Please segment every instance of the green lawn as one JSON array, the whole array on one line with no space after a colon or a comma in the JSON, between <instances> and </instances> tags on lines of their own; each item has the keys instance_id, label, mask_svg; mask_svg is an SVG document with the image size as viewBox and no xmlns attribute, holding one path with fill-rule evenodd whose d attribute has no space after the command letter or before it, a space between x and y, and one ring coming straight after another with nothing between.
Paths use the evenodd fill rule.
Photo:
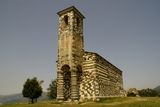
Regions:
<instances>
[{"instance_id":1,"label":"green lawn","mask_svg":"<svg viewBox=\"0 0 160 107\"><path fill-rule=\"evenodd\" d=\"M78 104L70 103L66 103L56 104L56 102L48 101L39 102L35 104L20 103L16 104L11 104L1 105L0 107L160 107L160 97L128 97L124 98L112 98L104 99L98 102L86 102Z\"/></svg>"}]
</instances>

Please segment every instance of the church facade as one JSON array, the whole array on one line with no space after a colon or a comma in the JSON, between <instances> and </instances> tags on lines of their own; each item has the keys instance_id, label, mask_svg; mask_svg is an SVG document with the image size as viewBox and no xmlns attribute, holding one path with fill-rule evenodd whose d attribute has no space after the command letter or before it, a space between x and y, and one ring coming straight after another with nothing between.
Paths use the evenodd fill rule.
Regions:
<instances>
[{"instance_id":1,"label":"church facade","mask_svg":"<svg viewBox=\"0 0 160 107\"><path fill-rule=\"evenodd\" d=\"M59 25L58 26L58 50L57 71L57 100L67 101L68 100L80 100L91 99L95 100L101 98L107 97L122 96L123 88L123 84L122 71L102 57L96 53L94 52L88 52L84 50L83 28L83 20L86 18L73 6L70 7L65 9L57 13L59 17L58 20Z\"/></svg>"}]
</instances>

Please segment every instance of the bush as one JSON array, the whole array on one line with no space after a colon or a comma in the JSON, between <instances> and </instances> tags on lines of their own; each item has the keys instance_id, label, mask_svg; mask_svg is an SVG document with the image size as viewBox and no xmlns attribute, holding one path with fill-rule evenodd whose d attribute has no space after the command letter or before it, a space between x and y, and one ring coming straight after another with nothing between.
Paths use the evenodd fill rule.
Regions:
<instances>
[{"instance_id":1,"label":"bush","mask_svg":"<svg viewBox=\"0 0 160 107\"><path fill-rule=\"evenodd\" d=\"M158 96L158 93L154 90L147 88L148 89L143 89L139 91L139 95L142 97L153 97Z\"/></svg>"},{"instance_id":2,"label":"bush","mask_svg":"<svg viewBox=\"0 0 160 107\"><path fill-rule=\"evenodd\" d=\"M127 97L135 97L137 95L134 93L127 93Z\"/></svg>"},{"instance_id":3,"label":"bush","mask_svg":"<svg viewBox=\"0 0 160 107\"><path fill-rule=\"evenodd\" d=\"M138 90L135 88L130 88L127 92L127 96L130 97L136 97L134 96L138 95Z\"/></svg>"}]
</instances>

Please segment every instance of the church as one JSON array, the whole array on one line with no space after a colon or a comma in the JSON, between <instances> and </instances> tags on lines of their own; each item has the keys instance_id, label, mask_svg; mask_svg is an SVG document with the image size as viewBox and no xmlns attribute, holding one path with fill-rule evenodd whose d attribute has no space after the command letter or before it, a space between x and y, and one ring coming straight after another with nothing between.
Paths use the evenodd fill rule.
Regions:
<instances>
[{"instance_id":1,"label":"church","mask_svg":"<svg viewBox=\"0 0 160 107\"><path fill-rule=\"evenodd\" d=\"M57 100L62 101L66 101L70 100L74 101L85 100L94 100L107 97L116 97L123 96L123 82L122 71L98 54L94 52L89 52L84 50L83 26L83 21L85 18L83 14L77 9L73 6L72 6L58 12L58 49L57 70Z\"/></svg>"}]
</instances>

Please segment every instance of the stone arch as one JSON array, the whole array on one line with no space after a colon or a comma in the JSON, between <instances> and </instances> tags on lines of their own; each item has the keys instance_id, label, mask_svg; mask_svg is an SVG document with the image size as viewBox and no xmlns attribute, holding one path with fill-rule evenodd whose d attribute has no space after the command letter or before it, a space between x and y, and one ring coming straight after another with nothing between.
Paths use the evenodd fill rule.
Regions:
<instances>
[{"instance_id":1,"label":"stone arch","mask_svg":"<svg viewBox=\"0 0 160 107\"><path fill-rule=\"evenodd\" d=\"M70 70L70 66L66 64L64 64L61 68L62 71L65 71Z\"/></svg>"},{"instance_id":2,"label":"stone arch","mask_svg":"<svg viewBox=\"0 0 160 107\"><path fill-rule=\"evenodd\" d=\"M63 92L64 96L64 100L67 100L71 98L71 74L69 65L66 64L62 66L61 69L63 72L64 88L63 87L64 92L63 90L64 94Z\"/></svg>"}]
</instances>

